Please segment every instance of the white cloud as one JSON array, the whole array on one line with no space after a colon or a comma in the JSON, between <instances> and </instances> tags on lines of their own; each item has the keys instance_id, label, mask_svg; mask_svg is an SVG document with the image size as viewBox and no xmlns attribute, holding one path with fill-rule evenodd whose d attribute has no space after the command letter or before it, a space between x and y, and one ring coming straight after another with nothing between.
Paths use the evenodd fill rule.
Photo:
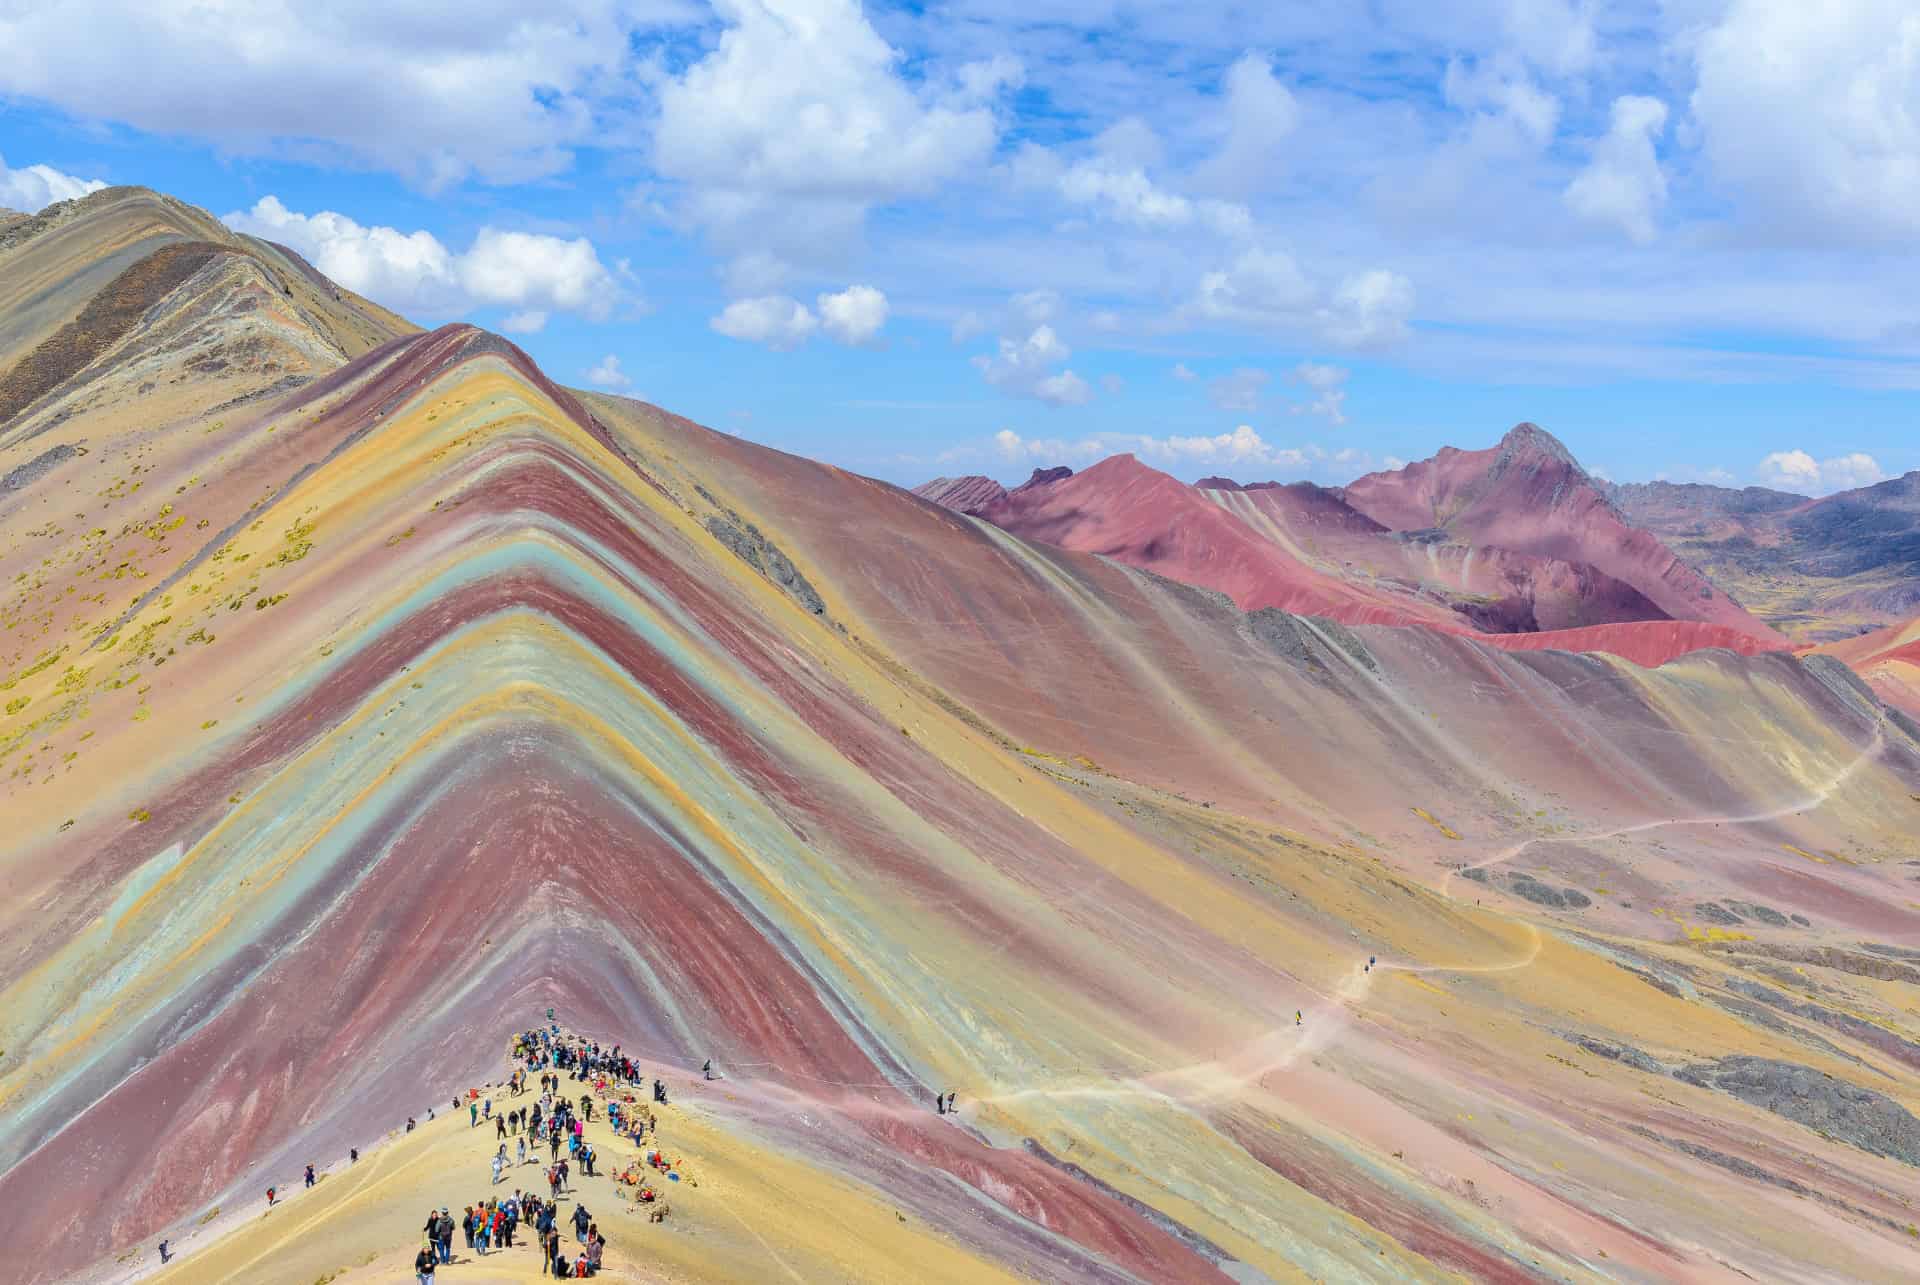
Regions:
<instances>
[{"instance_id":1,"label":"white cloud","mask_svg":"<svg viewBox=\"0 0 1920 1285\"><path fill-rule=\"evenodd\" d=\"M308 215L289 210L276 196L265 196L248 211L228 213L223 221L237 231L285 243L309 259L322 273L347 288L403 313L433 317L459 316L483 306L504 306L516 309L509 321L523 334L540 328L551 311L569 312L595 319L604 318L623 294L590 242L482 227L468 251L454 254L429 231L406 233L387 226L366 227L332 210Z\"/></svg>"},{"instance_id":2,"label":"white cloud","mask_svg":"<svg viewBox=\"0 0 1920 1285\"><path fill-rule=\"evenodd\" d=\"M1803 449L1772 452L1760 461L1758 473L1763 483L1772 487L1815 494L1862 487L1884 480L1885 474L1873 456L1858 452L1818 461Z\"/></svg>"},{"instance_id":3,"label":"white cloud","mask_svg":"<svg viewBox=\"0 0 1920 1285\"><path fill-rule=\"evenodd\" d=\"M1063 365L1071 354L1049 325L1041 324L1024 339L1001 338L995 356L976 356L973 361L987 383L1011 395L1029 397L1054 406L1079 405L1091 400L1092 391L1085 381L1070 369L1055 371L1053 367Z\"/></svg>"},{"instance_id":4,"label":"white cloud","mask_svg":"<svg viewBox=\"0 0 1920 1285\"><path fill-rule=\"evenodd\" d=\"M1259 409L1262 394L1272 377L1264 370L1242 367L1229 374L1209 381L1207 392L1210 400L1217 409L1235 412L1251 413Z\"/></svg>"},{"instance_id":5,"label":"white cloud","mask_svg":"<svg viewBox=\"0 0 1920 1285\"><path fill-rule=\"evenodd\" d=\"M1345 385L1350 373L1348 369L1326 364L1302 362L1289 375L1289 380L1303 385L1311 391L1313 399L1310 403L1293 407L1294 413L1324 416L1335 426L1344 425L1347 418L1343 408L1347 393Z\"/></svg>"},{"instance_id":6,"label":"white cloud","mask_svg":"<svg viewBox=\"0 0 1920 1285\"><path fill-rule=\"evenodd\" d=\"M150 133L210 140L224 152L342 155L435 188L473 176L503 184L556 173L569 167L571 149L617 130L632 111L632 38L664 21L698 20L699 10L685 0L557 0L532 8L499 0L427 0L401 5L355 0L319 5L270 0L227 0L214 4L161 4L114 0L73 0L69 3L9 5L0 10L0 48L17 51L0 61L0 96L44 102L79 119L121 122Z\"/></svg>"},{"instance_id":7,"label":"white cloud","mask_svg":"<svg viewBox=\"0 0 1920 1285\"><path fill-rule=\"evenodd\" d=\"M817 313L789 296L774 294L733 301L709 323L714 331L731 338L764 344L778 352L798 348L820 330L843 345L869 345L884 325L889 313L889 304L883 292L867 285L853 285L838 293L822 293L816 296Z\"/></svg>"},{"instance_id":8,"label":"white cloud","mask_svg":"<svg viewBox=\"0 0 1920 1285\"><path fill-rule=\"evenodd\" d=\"M1378 346L1405 338L1414 300L1412 284L1400 274L1380 268L1349 275L1329 292L1308 278L1291 256L1279 251L1253 249L1243 252L1228 268L1204 274L1196 293L1182 311L1182 320L1226 323L1248 327L1310 333L1340 346L1358 348Z\"/></svg>"},{"instance_id":9,"label":"white cloud","mask_svg":"<svg viewBox=\"0 0 1920 1285\"><path fill-rule=\"evenodd\" d=\"M1174 379L1184 382L1191 382L1198 378L1197 374L1183 363L1176 363L1170 373Z\"/></svg>"},{"instance_id":10,"label":"white cloud","mask_svg":"<svg viewBox=\"0 0 1920 1285\"><path fill-rule=\"evenodd\" d=\"M1384 269L1372 269L1347 277L1335 289L1327 306L1318 313L1320 333L1333 343L1352 348L1372 347L1403 340L1408 333L1406 324L1414 306L1413 286L1405 277Z\"/></svg>"},{"instance_id":11,"label":"white cloud","mask_svg":"<svg viewBox=\"0 0 1920 1285\"><path fill-rule=\"evenodd\" d=\"M533 334L543 330L549 318L547 311L534 309L516 312L509 315L502 321L500 327L503 332L513 334Z\"/></svg>"},{"instance_id":12,"label":"white cloud","mask_svg":"<svg viewBox=\"0 0 1920 1285\"><path fill-rule=\"evenodd\" d=\"M1478 119L1468 122L1480 132L1468 136L1473 150L1488 151L1500 140L1497 135L1509 132L1515 140L1537 148L1552 140L1559 120L1560 104L1556 97L1539 86L1526 71L1508 59L1470 65L1457 59L1449 61L1441 87L1447 103L1464 111L1478 113Z\"/></svg>"},{"instance_id":13,"label":"white cloud","mask_svg":"<svg viewBox=\"0 0 1920 1285\"><path fill-rule=\"evenodd\" d=\"M1070 204L1088 209L1097 218L1142 231L1161 233L1194 227L1229 237L1243 237L1253 229L1252 214L1244 204L1209 198L1192 199L1155 180L1148 172L1160 167L1164 149L1153 129L1136 116L1126 117L1091 140L1091 154L1067 166L1056 153L1029 142L1020 148L1007 169L1018 187L1050 190Z\"/></svg>"},{"instance_id":14,"label":"white cloud","mask_svg":"<svg viewBox=\"0 0 1920 1285\"><path fill-rule=\"evenodd\" d=\"M857 238L870 205L929 194L950 179L984 165L999 137L993 103L1020 75L1018 64L1005 57L961 67L950 86L911 85L901 76L902 59L870 25L856 0L716 0L715 8L727 25L711 53L660 85L651 152L655 171L687 189L686 213L732 255L754 250L780 261L838 251Z\"/></svg>"},{"instance_id":15,"label":"white cloud","mask_svg":"<svg viewBox=\"0 0 1920 1285\"><path fill-rule=\"evenodd\" d=\"M1756 201L1750 217L1764 226L1790 220L1806 236L1845 231L1876 237L1909 236L1920 230L1920 26L1920 11L1908 0L1835 0L1814 6L1779 0L1733 0L1694 45L1697 82L1690 103L1708 165L1716 178Z\"/></svg>"},{"instance_id":16,"label":"white cloud","mask_svg":"<svg viewBox=\"0 0 1920 1285\"><path fill-rule=\"evenodd\" d=\"M791 350L804 343L819 328L819 319L797 300L781 295L770 295L734 301L708 323L714 331L730 338L763 344L777 351Z\"/></svg>"},{"instance_id":17,"label":"white cloud","mask_svg":"<svg viewBox=\"0 0 1920 1285\"><path fill-rule=\"evenodd\" d=\"M1216 126L1221 138L1217 149L1196 171L1195 180L1205 189L1242 197L1272 186L1283 171L1282 146L1299 125L1300 109L1291 91L1275 77L1267 57L1249 51L1230 66L1224 79L1222 101Z\"/></svg>"},{"instance_id":18,"label":"white cloud","mask_svg":"<svg viewBox=\"0 0 1920 1285\"><path fill-rule=\"evenodd\" d=\"M1664 130L1668 112L1664 103L1654 98L1626 94L1613 100L1609 132L1595 143L1590 163L1568 185L1563 195L1568 208L1583 219L1616 227L1637 243L1646 244L1655 238L1655 217L1667 198L1667 184L1655 152L1655 141Z\"/></svg>"},{"instance_id":19,"label":"white cloud","mask_svg":"<svg viewBox=\"0 0 1920 1285\"><path fill-rule=\"evenodd\" d=\"M632 385L632 379L622 370L619 356L612 354L608 354L586 372L585 377L587 381L597 387L620 390L629 389Z\"/></svg>"},{"instance_id":20,"label":"white cloud","mask_svg":"<svg viewBox=\"0 0 1920 1285\"><path fill-rule=\"evenodd\" d=\"M853 285L836 294L821 293L816 300L822 327L828 335L844 344L859 345L871 342L884 325L889 314L889 304L885 295L877 289L867 285Z\"/></svg>"},{"instance_id":21,"label":"white cloud","mask_svg":"<svg viewBox=\"0 0 1920 1285\"><path fill-rule=\"evenodd\" d=\"M1332 453L1317 445L1286 447L1272 445L1250 425L1241 425L1228 432L1212 435L1155 435L1103 432L1072 439L1024 437L1010 428L998 431L993 440L993 451L1010 463L1024 465L1084 464L1116 454L1131 453L1147 463L1187 475L1223 469L1254 470L1299 475L1318 469L1348 470L1366 465L1366 453L1351 449ZM962 459L959 447L947 454Z\"/></svg>"},{"instance_id":22,"label":"white cloud","mask_svg":"<svg viewBox=\"0 0 1920 1285\"><path fill-rule=\"evenodd\" d=\"M105 187L105 182L83 179L69 175L41 163L11 170L0 155L0 206L35 215L49 204L74 199Z\"/></svg>"}]
</instances>

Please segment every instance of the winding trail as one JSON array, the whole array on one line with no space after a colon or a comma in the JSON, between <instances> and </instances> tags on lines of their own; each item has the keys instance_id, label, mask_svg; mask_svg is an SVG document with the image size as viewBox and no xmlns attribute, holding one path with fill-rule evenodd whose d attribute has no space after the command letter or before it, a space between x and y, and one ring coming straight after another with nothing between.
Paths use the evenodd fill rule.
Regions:
<instances>
[{"instance_id":1,"label":"winding trail","mask_svg":"<svg viewBox=\"0 0 1920 1285\"><path fill-rule=\"evenodd\" d=\"M976 1103L1005 1106L1033 1100L1155 1098L1190 1106L1203 1106L1236 1095L1328 1046L1351 1022L1352 1008L1369 997L1376 974L1389 971L1413 974L1487 974L1514 971L1532 966L1545 946L1540 927L1529 919L1516 919L1528 935L1528 946L1520 957L1498 963L1421 965L1382 960L1370 967L1358 963L1331 995L1302 1012L1310 1019L1290 1027L1283 1024L1226 1056L1114 1082L1023 1089L974 1099ZM1454 876L1508 862L1541 841L1594 842L1666 828L1757 823L1784 818L1822 806L1885 747L1887 721L1882 713L1868 745L1808 795L1783 806L1746 814L1652 820L1583 834L1536 836L1521 840L1477 862L1447 869L1437 891L1450 902Z\"/></svg>"}]
</instances>

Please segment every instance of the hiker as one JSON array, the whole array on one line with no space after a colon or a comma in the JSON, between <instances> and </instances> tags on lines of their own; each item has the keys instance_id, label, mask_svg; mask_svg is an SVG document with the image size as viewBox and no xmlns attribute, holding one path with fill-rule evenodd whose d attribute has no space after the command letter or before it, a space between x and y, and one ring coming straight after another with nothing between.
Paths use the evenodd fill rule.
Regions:
<instances>
[{"instance_id":1,"label":"hiker","mask_svg":"<svg viewBox=\"0 0 1920 1285\"><path fill-rule=\"evenodd\" d=\"M409 1116L407 1120L405 1131L410 1134L416 1127L415 1117ZM431 1119L431 1111L430 1116Z\"/></svg>"},{"instance_id":2,"label":"hiker","mask_svg":"<svg viewBox=\"0 0 1920 1285\"><path fill-rule=\"evenodd\" d=\"M517 1141L517 1164L522 1165L526 1162L527 1152L526 1141L523 1135Z\"/></svg>"},{"instance_id":3,"label":"hiker","mask_svg":"<svg viewBox=\"0 0 1920 1285\"><path fill-rule=\"evenodd\" d=\"M667 1101L666 1088L662 1080L655 1078L653 1082L653 1101L664 1105Z\"/></svg>"},{"instance_id":4,"label":"hiker","mask_svg":"<svg viewBox=\"0 0 1920 1285\"><path fill-rule=\"evenodd\" d=\"M491 1103L490 1096L484 1100L483 1107L483 1113L487 1118L491 1118Z\"/></svg>"},{"instance_id":5,"label":"hiker","mask_svg":"<svg viewBox=\"0 0 1920 1285\"><path fill-rule=\"evenodd\" d=\"M272 1208L275 1204L277 1196L277 1188L273 1186L269 1186L266 1191L266 1198L268 1207Z\"/></svg>"},{"instance_id":6,"label":"hiker","mask_svg":"<svg viewBox=\"0 0 1920 1285\"><path fill-rule=\"evenodd\" d=\"M606 1244L606 1240L599 1232L596 1224L589 1226L587 1246L587 1256L589 1267L589 1275L597 1274L601 1267Z\"/></svg>"},{"instance_id":7,"label":"hiker","mask_svg":"<svg viewBox=\"0 0 1920 1285\"><path fill-rule=\"evenodd\" d=\"M549 1226L542 1239L543 1259L543 1272L551 1271L557 1277L559 1273L560 1235Z\"/></svg>"},{"instance_id":8,"label":"hiker","mask_svg":"<svg viewBox=\"0 0 1920 1285\"><path fill-rule=\"evenodd\" d=\"M495 1118L497 1138L504 1139L507 1135L506 1119L504 1115Z\"/></svg>"},{"instance_id":9,"label":"hiker","mask_svg":"<svg viewBox=\"0 0 1920 1285\"><path fill-rule=\"evenodd\" d=\"M577 1238L581 1243L585 1244L587 1229L590 1222L590 1216L584 1204L576 1204L573 1216L573 1221Z\"/></svg>"},{"instance_id":10,"label":"hiker","mask_svg":"<svg viewBox=\"0 0 1920 1285\"><path fill-rule=\"evenodd\" d=\"M475 1245L475 1235L476 1231L475 1214L474 1207L470 1205L466 1207L461 1225L468 1249L472 1250Z\"/></svg>"},{"instance_id":11,"label":"hiker","mask_svg":"<svg viewBox=\"0 0 1920 1285\"><path fill-rule=\"evenodd\" d=\"M357 1163L358 1155L357 1147L353 1149L350 1149L350 1164Z\"/></svg>"},{"instance_id":12,"label":"hiker","mask_svg":"<svg viewBox=\"0 0 1920 1285\"><path fill-rule=\"evenodd\" d=\"M500 1182L502 1170L502 1157L497 1153L491 1160L492 1178L493 1184L497 1185Z\"/></svg>"},{"instance_id":13,"label":"hiker","mask_svg":"<svg viewBox=\"0 0 1920 1285\"><path fill-rule=\"evenodd\" d=\"M1296 1027L1301 1026L1303 1022L1303 1016L1301 1010L1296 1010Z\"/></svg>"},{"instance_id":14,"label":"hiker","mask_svg":"<svg viewBox=\"0 0 1920 1285\"><path fill-rule=\"evenodd\" d=\"M450 1263L451 1243L454 1226L447 1207L442 1205L435 1223L435 1237L440 1263Z\"/></svg>"},{"instance_id":15,"label":"hiker","mask_svg":"<svg viewBox=\"0 0 1920 1285\"><path fill-rule=\"evenodd\" d=\"M415 1269L418 1285L434 1285L437 1257L430 1243L422 1247L416 1255Z\"/></svg>"},{"instance_id":16,"label":"hiker","mask_svg":"<svg viewBox=\"0 0 1920 1285\"><path fill-rule=\"evenodd\" d=\"M171 1255L168 1246L168 1241L164 1239L159 1243L158 1250L163 1265L169 1262Z\"/></svg>"},{"instance_id":17,"label":"hiker","mask_svg":"<svg viewBox=\"0 0 1920 1285\"><path fill-rule=\"evenodd\" d=\"M947 1114L956 1114L955 1102L957 1094L950 1091L947 1095L946 1110Z\"/></svg>"},{"instance_id":18,"label":"hiker","mask_svg":"<svg viewBox=\"0 0 1920 1285\"><path fill-rule=\"evenodd\" d=\"M470 1122L470 1127L477 1127L479 1112L479 1107L477 1102L469 1102Z\"/></svg>"},{"instance_id":19,"label":"hiker","mask_svg":"<svg viewBox=\"0 0 1920 1285\"><path fill-rule=\"evenodd\" d=\"M314 1164L310 1163L305 1166L305 1171L304 1175L306 1188L312 1188L316 1182L315 1169Z\"/></svg>"},{"instance_id":20,"label":"hiker","mask_svg":"<svg viewBox=\"0 0 1920 1285\"><path fill-rule=\"evenodd\" d=\"M710 1081L714 1078L712 1072L712 1062L710 1058L704 1062L702 1070L704 1079Z\"/></svg>"}]
</instances>

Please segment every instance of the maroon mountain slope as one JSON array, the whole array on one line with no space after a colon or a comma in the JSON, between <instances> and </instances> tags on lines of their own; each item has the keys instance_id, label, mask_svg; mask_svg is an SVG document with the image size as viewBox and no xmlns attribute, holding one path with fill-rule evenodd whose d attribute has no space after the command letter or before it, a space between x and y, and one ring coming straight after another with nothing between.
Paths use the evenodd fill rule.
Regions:
<instances>
[{"instance_id":1,"label":"maroon mountain slope","mask_svg":"<svg viewBox=\"0 0 1920 1285\"><path fill-rule=\"evenodd\" d=\"M1030 480L977 511L976 516L1024 539L1096 554L1182 582L1220 591L1246 612L1272 607L1353 624L1420 625L1447 633L1475 636L1504 647L1605 651L1651 666L1701 647L1723 647L1747 653L1767 648L1751 634L1710 623L1671 620L1633 588L1584 564L1451 543L1443 533L1396 534L1347 504L1338 491L1303 484L1239 483L1217 478L1191 487L1127 455L1110 458L1078 474L1063 468L1036 471Z\"/></svg>"},{"instance_id":2,"label":"maroon mountain slope","mask_svg":"<svg viewBox=\"0 0 1920 1285\"><path fill-rule=\"evenodd\" d=\"M1396 531L1440 530L1463 543L1588 565L1641 593L1669 618L1717 624L1770 648L1785 645L1784 638L1711 583L1652 534L1631 525L1561 443L1537 426L1521 423L1492 448L1472 452L1445 448L1432 458L1395 471L1370 474L1343 488L1343 498L1354 508Z\"/></svg>"},{"instance_id":3,"label":"maroon mountain slope","mask_svg":"<svg viewBox=\"0 0 1920 1285\"><path fill-rule=\"evenodd\" d=\"M912 493L939 505L961 513L976 513L995 502L1007 494L1006 488L994 479L980 475L967 475L955 478L939 477L914 488Z\"/></svg>"}]
</instances>

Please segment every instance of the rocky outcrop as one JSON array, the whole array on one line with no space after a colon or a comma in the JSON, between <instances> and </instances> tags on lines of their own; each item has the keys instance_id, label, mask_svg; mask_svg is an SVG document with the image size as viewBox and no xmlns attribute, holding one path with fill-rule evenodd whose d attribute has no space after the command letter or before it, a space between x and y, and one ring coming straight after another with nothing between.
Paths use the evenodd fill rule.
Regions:
<instances>
[{"instance_id":1,"label":"rocky outcrop","mask_svg":"<svg viewBox=\"0 0 1920 1285\"><path fill-rule=\"evenodd\" d=\"M1673 1073L1683 1082L1724 1092L1868 1152L1920 1167L1920 1120L1897 1102L1879 1093L1801 1065L1771 1059L1742 1055L1686 1066Z\"/></svg>"},{"instance_id":2,"label":"rocky outcrop","mask_svg":"<svg viewBox=\"0 0 1920 1285\"><path fill-rule=\"evenodd\" d=\"M975 514L989 507L1007 494L1006 489L994 479L981 475L967 475L959 477L939 477L913 488L913 494L934 503L961 513Z\"/></svg>"}]
</instances>

